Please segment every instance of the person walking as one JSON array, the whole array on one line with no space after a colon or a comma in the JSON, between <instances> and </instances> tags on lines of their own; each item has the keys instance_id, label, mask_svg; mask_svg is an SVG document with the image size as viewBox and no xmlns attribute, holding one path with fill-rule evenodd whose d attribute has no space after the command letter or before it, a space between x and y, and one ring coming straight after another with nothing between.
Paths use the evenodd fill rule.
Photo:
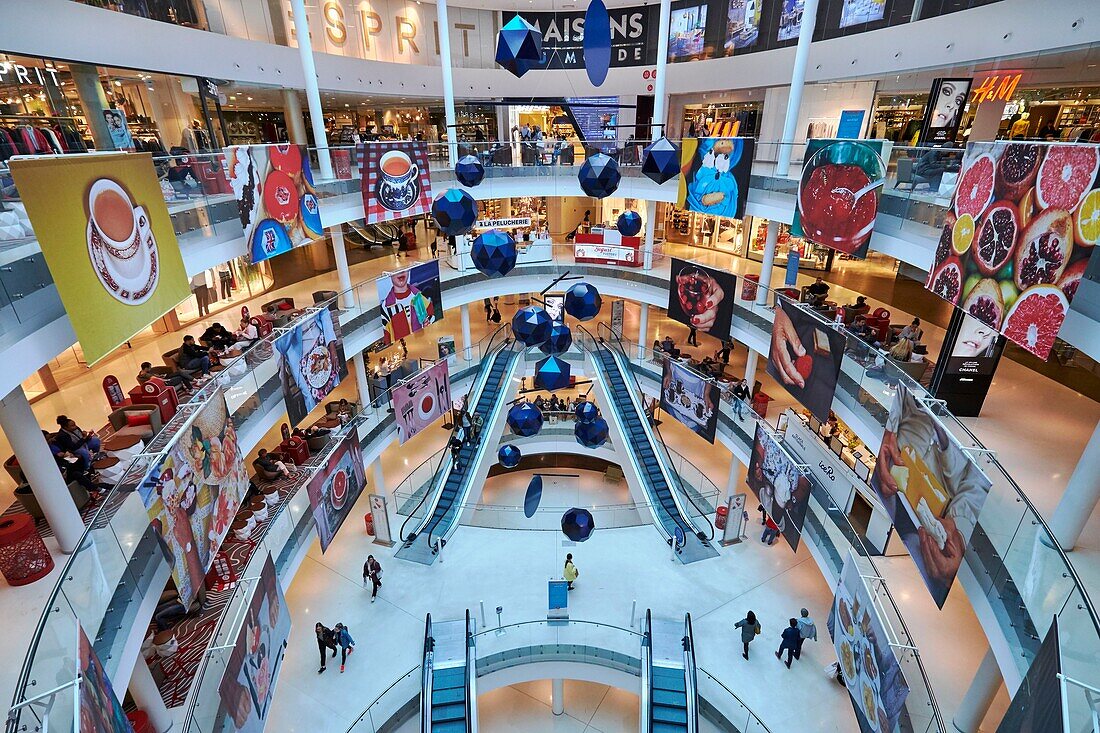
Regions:
<instances>
[{"instance_id":1,"label":"person walking","mask_svg":"<svg viewBox=\"0 0 1100 733\"><path fill-rule=\"evenodd\" d=\"M733 389L733 396L735 397L734 406L738 419L743 421L744 415L745 404L752 398L746 380L742 378Z\"/></svg>"},{"instance_id":2,"label":"person walking","mask_svg":"<svg viewBox=\"0 0 1100 733\"><path fill-rule=\"evenodd\" d=\"M803 642L807 639L811 639L817 642L817 631L815 623L810 617L808 609L802 607L800 617L798 620L799 639L794 654L794 659L800 659Z\"/></svg>"},{"instance_id":3,"label":"person walking","mask_svg":"<svg viewBox=\"0 0 1100 733\"><path fill-rule=\"evenodd\" d=\"M749 610L744 618L735 624L735 628L741 628L741 639L743 646L743 656L747 661L749 658L749 644L755 637L761 633L761 627L753 611Z\"/></svg>"},{"instance_id":4,"label":"person walking","mask_svg":"<svg viewBox=\"0 0 1100 733\"><path fill-rule=\"evenodd\" d=\"M697 329L693 326L689 326L689 334L687 340L687 344L698 347L697 334Z\"/></svg>"},{"instance_id":5,"label":"person walking","mask_svg":"<svg viewBox=\"0 0 1100 733\"><path fill-rule=\"evenodd\" d=\"M579 576L579 571L573 561L573 557L570 552L566 557L563 572L563 577L567 582L567 590L573 590L573 584Z\"/></svg>"},{"instance_id":6,"label":"person walking","mask_svg":"<svg viewBox=\"0 0 1100 733\"><path fill-rule=\"evenodd\" d=\"M382 584L382 579L383 571L381 565L373 555L369 555L365 563L364 562L363 573L364 583L369 579L372 584L372 588L371 603L374 603L379 589Z\"/></svg>"},{"instance_id":7,"label":"person walking","mask_svg":"<svg viewBox=\"0 0 1100 733\"><path fill-rule=\"evenodd\" d=\"M789 621L789 626L782 631L782 640L779 648L775 654L777 659L781 659L783 650L787 650L787 659L785 663L788 670L791 666L792 660L800 645L800 633L798 629L798 620L792 617Z\"/></svg>"},{"instance_id":8,"label":"person walking","mask_svg":"<svg viewBox=\"0 0 1100 733\"><path fill-rule=\"evenodd\" d=\"M326 649L331 649L334 659L337 653L337 649L334 631L325 626L318 621L315 626L315 631L320 657L320 666L318 673L322 673L327 670L326 659Z\"/></svg>"},{"instance_id":9,"label":"person walking","mask_svg":"<svg viewBox=\"0 0 1100 733\"><path fill-rule=\"evenodd\" d=\"M438 240L441 235L437 233L430 239L430 248L433 259L434 258L438 257Z\"/></svg>"},{"instance_id":10,"label":"person walking","mask_svg":"<svg viewBox=\"0 0 1100 733\"><path fill-rule=\"evenodd\" d=\"M340 673L344 672L347 657L354 651L355 641L352 637L347 627L341 623L337 623L334 629L334 637L341 650L341 658Z\"/></svg>"}]
</instances>

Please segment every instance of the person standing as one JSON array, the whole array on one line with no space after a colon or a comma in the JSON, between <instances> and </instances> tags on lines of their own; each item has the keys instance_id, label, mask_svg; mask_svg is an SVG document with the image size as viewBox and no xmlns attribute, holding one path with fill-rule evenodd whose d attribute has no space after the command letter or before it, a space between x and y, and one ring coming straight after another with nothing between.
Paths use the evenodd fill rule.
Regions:
<instances>
[{"instance_id":1,"label":"person standing","mask_svg":"<svg viewBox=\"0 0 1100 733\"><path fill-rule=\"evenodd\" d=\"M735 624L735 628L741 628L741 639L743 646L743 656L747 661L749 658L749 645L757 635L761 634L761 627L753 611L749 610L744 618Z\"/></svg>"},{"instance_id":2,"label":"person standing","mask_svg":"<svg viewBox=\"0 0 1100 733\"><path fill-rule=\"evenodd\" d=\"M815 623L810 617L808 609L802 607L800 617L798 620L799 640L794 655L795 660L800 658L803 642L807 639L811 639L817 642L817 631Z\"/></svg>"},{"instance_id":3,"label":"person standing","mask_svg":"<svg viewBox=\"0 0 1100 733\"><path fill-rule=\"evenodd\" d=\"M579 571L573 561L573 557L570 552L566 557L563 572L563 577L567 582L567 590L573 590L573 584L579 576Z\"/></svg>"},{"instance_id":4,"label":"person standing","mask_svg":"<svg viewBox=\"0 0 1100 733\"><path fill-rule=\"evenodd\" d=\"M726 368L729 362L731 352L733 348L733 344L728 338L722 341L722 345L717 354L717 358L721 363L720 374L724 374Z\"/></svg>"},{"instance_id":5,"label":"person standing","mask_svg":"<svg viewBox=\"0 0 1100 733\"><path fill-rule=\"evenodd\" d=\"M770 515L766 515L765 522L765 528L761 537L761 541L769 546L773 544L780 530L779 526Z\"/></svg>"},{"instance_id":6,"label":"person standing","mask_svg":"<svg viewBox=\"0 0 1100 733\"><path fill-rule=\"evenodd\" d=\"M742 378L733 389L733 396L735 397L734 406L739 420L744 419L744 412L745 404L752 398L746 380Z\"/></svg>"},{"instance_id":7,"label":"person standing","mask_svg":"<svg viewBox=\"0 0 1100 733\"><path fill-rule=\"evenodd\" d=\"M318 673L322 673L327 670L326 659L326 649L331 649L334 659L338 651L337 650L334 631L326 627L318 621L315 626L315 631L320 657L320 666Z\"/></svg>"},{"instance_id":8,"label":"person standing","mask_svg":"<svg viewBox=\"0 0 1100 733\"><path fill-rule=\"evenodd\" d=\"M438 240L441 235L437 233L430 239L430 248L433 259L438 257Z\"/></svg>"},{"instance_id":9,"label":"person standing","mask_svg":"<svg viewBox=\"0 0 1100 733\"><path fill-rule=\"evenodd\" d=\"M689 326L689 334L687 340L687 344L698 347L697 334L697 329L693 326Z\"/></svg>"},{"instance_id":10,"label":"person standing","mask_svg":"<svg viewBox=\"0 0 1100 733\"><path fill-rule=\"evenodd\" d=\"M335 639L341 650L341 658L340 673L344 672L347 657L354 651L355 641L352 637L347 627L341 623L337 623L334 630Z\"/></svg>"},{"instance_id":11,"label":"person standing","mask_svg":"<svg viewBox=\"0 0 1100 733\"><path fill-rule=\"evenodd\" d=\"M783 650L787 650L787 659L785 663L788 669L791 667L792 659L796 653L800 645L800 633L798 629L798 622L794 617L789 620L789 625L781 634L782 640L779 648L775 654L777 659L781 659Z\"/></svg>"},{"instance_id":12,"label":"person standing","mask_svg":"<svg viewBox=\"0 0 1100 733\"><path fill-rule=\"evenodd\" d=\"M490 322L493 309L492 302L489 297L483 298L483 306L485 311L486 317L486 323Z\"/></svg>"},{"instance_id":13,"label":"person standing","mask_svg":"<svg viewBox=\"0 0 1100 733\"><path fill-rule=\"evenodd\" d=\"M382 584L382 577L383 571L381 565L373 555L369 555L364 565L363 572L364 583L369 579L372 585L371 603L374 603L379 589Z\"/></svg>"}]
</instances>

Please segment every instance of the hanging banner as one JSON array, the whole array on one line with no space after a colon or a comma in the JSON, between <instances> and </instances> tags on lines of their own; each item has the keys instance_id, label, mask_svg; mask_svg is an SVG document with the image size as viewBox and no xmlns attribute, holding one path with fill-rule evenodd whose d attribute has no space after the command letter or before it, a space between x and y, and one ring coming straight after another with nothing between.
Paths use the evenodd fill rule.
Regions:
<instances>
[{"instance_id":1,"label":"hanging banner","mask_svg":"<svg viewBox=\"0 0 1100 733\"><path fill-rule=\"evenodd\" d=\"M314 185L307 148L302 144L230 146L225 151L229 182L236 199L250 260L253 264L287 252L293 248L308 245L323 236L319 205Z\"/></svg>"},{"instance_id":2,"label":"hanging banner","mask_svg":"<svg viewBox=\"0 0 1100 733\"><path fill-rule=\"evenodd\" d=\"M782 385L822 423L828 420L841 368L846 341L845 336L832 328L827 323L785 298L778 297L780 308L776 309L766 371Z\"/></svg>"},{"instance_id":3,"label":"hanging banner","mask_svg":"<svg viewBox=\"0 0 1100 733\"><path fill-rule=\"evenodd\" d=\"M219 686L219 695L228 714L221 731L237 731L241 733L262 733L266 724L284 656L291 627L291 615L281 588L272 557L268 555L254 588L252 598Z\"/></svg>"},{"instance_id":4,"label":"hanging banner","mask_svg":"<svg viewBox=\"0 0 1100 733\"><path fill-rule=\"evenodd\" d=\"M917 146L937 146L955 142L965 107L968 101L971 85L973 80L969 78L936 78L933 82L929 95L929 101L926 107Z\"/></svg>"},{"instance_id":5,"label":"hanging banner","mask_svg":"<svg viewBox=\"0 0 1100 733\"><path fill-rule=\"evenodd\" d=\"M315 520L322 553L326 551L362 493L366 484L363 458L357 434L352 429L321 468L311 479L307 485L307 490Z\"/></svg>"},{"instance_id":6,"label":"hanging banner","mask_svg":"<svg viewBox=\"0 0 1100 733\"><path fill-rule=\"evenodd\" d=\"M60 296L90 367L190 295L190 288L173 227L150 154L101 154L16 158L9 160L10 170Z\"/></svg>"},{"instance_id":7,"label":"hanging banner","mask_svg":"<svg viewBox=\"0 0 1100 733\"><path fill-rule=\"evenodd\" d=\"M614 335L621 339L623 336L625 301L621 299L612 300L611 317L611 330Z\"/></svg>"},{"instance_id":8,"label":"hanging banner","mask_svg":"<svg viewBox=\"0 0 1100 733\"><path fill-rule=\"evenodd\" d=\"M388 274L376 280L376 287L382 314L383 329L382 346L388 346L405 338L442 319L444 315L442 303L439 264L438 259L430 261Z\"/></svg>"},{"instance_id":9,"label":"hanging banner","mask_svg":"<svg viewBox=\"0 0 1100 733\"><path fill-rule=\"evenodd\" d=\"M734 274L677 258L671 258L668 317L723 341L729 339L732 322L736 278Z\"/></svg>"},{"instance_id":10,"label":"hanging banner","mask_svg":"<svg viewBox=\"0 0 1100 733\"><path fill-rule=\"evenodd\" d=\"M686 366L671 359L664 359L663 366L661 397L661 409L710 443L714 443L720 399L720 391L717 384Z\"/></svg>"},{"instance_id":11,"label":"hanging banner","mask_svg":"<svg viewBox=\"0 0 1100 733\"><path fill-rule=\"evenodd\" d=\"M1051 625L1020 686L1014 696L995 733L1037 733L1050 730L1062 730L1061 723L1064 706L1062 683L1058 676L1062 671L1061 656L1059 640L1058 615L1053 615Z\"/></svg>"},{"instance_id":12,"label":"hanging banner","mask_svg":"<svg viewBox=\"0 0 1100 733\"><path fill-rule=\"evenodd\" d=\"M349 374L338 321L332 319L332 312L326 308L318 311L276 339L275 348L284 400L291 424L296 426Z\"/></svg>"},{"instance_id":13,"label":"hanging banner","mask_svg":"<svg viewBox=\"0 0 1100 733\"><path fill-rule=\"evenodd\" d=\"M385 142L360 143L357 150L357 156L361 162L361 186L367 225L429 213L433 200L426 143L406 141Z\"/></svg>"},{"instance_id":14,"label":"hanging banner","mask_svg":"<svg viewBox=\"0 0 1100 733\"><path fill-rule=\"evenodd\" d=\"M751 138L730 137L685 139L682 144L681 155L681 170L677 200L679 208L700 213L739 219L743 218L747 200L755 140Z\"/></svg>"},{"instance_id":15,"label":"hanging banner","mask_svg":"<svg viewBox=\"0 0 1100 733\"><path fill-rule=\"evenodd\" d=\"M107 674L82 626L77 622L78 641L78 653L80 676L78 690L78 733L133 733L133 728L123 709ZM138 663L145 663L143 659L139 659Z\"/></svg>"},{"instance_id":16,"label":"hanging banner","mask_svg":"<svg viewBox=\"0 0 1100 733\"><path fill-rule=\"evenodd\" d=\"M427 428L450 410L450 387L447 361L442 360L423 370L392 390L392 400L398 432L399 443L403 444Z\"/></svg>"},{"instance_id":17,"label":"hanging banner","mask_svg":"<svg viewBox=\"0 0 1100 733\"><path fill-rule=\"evenodd\" d=\"M793 550L797 549L808 506L811 488L808 478L799 470L795 460L767 429L762 421L756 427L755 439L748 468L747 483L769 516L776 522L782 535Z\"/></svg>"}]
</instances>

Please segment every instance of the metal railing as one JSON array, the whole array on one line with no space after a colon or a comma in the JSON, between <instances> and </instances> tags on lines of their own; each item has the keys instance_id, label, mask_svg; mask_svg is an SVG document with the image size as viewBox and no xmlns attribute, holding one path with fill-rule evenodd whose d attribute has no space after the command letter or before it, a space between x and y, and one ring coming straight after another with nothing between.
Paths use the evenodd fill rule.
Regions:
<instances>
[{"instance_id":1,"label":"metal railing","mask_svg":"<svg viewBox=\"0 0 1100 733\"><path fill-rule=\"evenodd\" d=\"M683 645L684 652L683 656L685 673L685 687L687 722L687 733L697 733L699 725L698 706L698 686L696 670L696 663L693 632L690 613L685 613Z\"/></svg>"},{"instance_id":2,"label":"metal railing","mask_svg":"<svg viewBox=\"0 0 1100 733\"><path fill-rule=\"evenodd\" d=\"M652 733L652 658L653 654L652 647L652 625L651 610L647 608L643 628L641 644L641 712L640 717L642 733Z\"/></svg>"}]
</instances>

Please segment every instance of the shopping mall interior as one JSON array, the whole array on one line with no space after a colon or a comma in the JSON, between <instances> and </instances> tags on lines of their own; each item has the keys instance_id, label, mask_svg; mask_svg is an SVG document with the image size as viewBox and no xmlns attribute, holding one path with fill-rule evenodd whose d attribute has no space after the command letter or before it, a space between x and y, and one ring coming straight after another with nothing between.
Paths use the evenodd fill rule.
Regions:
<instances>
[{"instance_id":1,"label":"shopping mall interior","mask_svg":"<svg viewBox=\"0 0 1100 733\"><path fill-rule=\"evenodd\" d=\"M516 0L0 0L0 490L0 609L7 733L401 733L1020 732L1100 733L1100 316L1100 44L1095 2L1006 0Z\"/></svg>"}]
</instances>

